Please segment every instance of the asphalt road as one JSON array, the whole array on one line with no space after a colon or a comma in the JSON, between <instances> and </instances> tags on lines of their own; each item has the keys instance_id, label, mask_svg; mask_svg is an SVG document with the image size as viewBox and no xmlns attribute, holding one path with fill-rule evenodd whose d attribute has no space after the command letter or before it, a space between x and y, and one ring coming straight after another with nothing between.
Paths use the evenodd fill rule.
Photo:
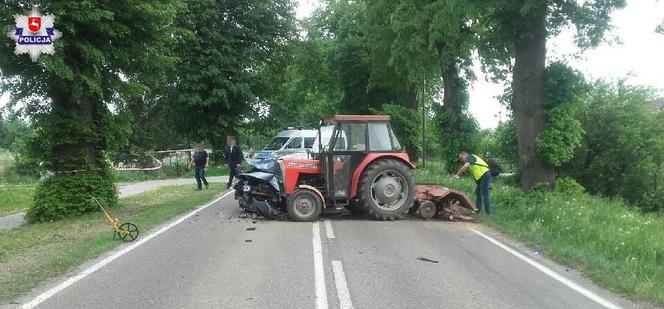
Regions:
<instances>
[{"instance_id":1,"label":"asphalt road","mask_svg":"<svg viewBox=\"0 0 664 309\"><path fill-rule=\"evenodd\" d=\"M156 236L136 246L106 264L100 257L102 266L92 272L86 268L98 262L94 261L78 270L87 275L70 278L70 285L52 292L56 282L25 298L26 302L42 296L38 308L411 308L642 308L594 286L576 273L538 256L533 256L531 251L479 225L410 219L393 222L375 222L345 214L327 214L327 222L303 223L257 220L238 217L237 205L230 195L175 225L163 227ZM473 231L479 231L552 271L580 287L572 288ZM590 293L601 300L597 301L581 293Z\"/></svg>"}]
</instances>

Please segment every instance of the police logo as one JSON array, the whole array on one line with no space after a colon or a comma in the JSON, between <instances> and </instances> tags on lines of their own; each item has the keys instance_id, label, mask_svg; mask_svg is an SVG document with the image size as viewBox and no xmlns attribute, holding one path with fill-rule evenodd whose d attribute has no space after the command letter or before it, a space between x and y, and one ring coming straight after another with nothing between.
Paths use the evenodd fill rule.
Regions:
<instances>
[{"instance_id":1,"label":"police logo","mask_svg":"<svg viewBox=\"0 0 664 309\"><path fill-rule=\"evenodd\" d=\"M16 25L15 30L8 33L9 37L16 41L15 55L25 54L29 54L32 61L36 62L41 54L54 54L55 50L53 45L55 40L59 39L62 35L60 31L55 30L53 25L55 16L52 14L41 16L37 8L33 7L32 11L30 12L29 16L19 15L15 15L15 19Z\"/></svg>"}]
</instances>

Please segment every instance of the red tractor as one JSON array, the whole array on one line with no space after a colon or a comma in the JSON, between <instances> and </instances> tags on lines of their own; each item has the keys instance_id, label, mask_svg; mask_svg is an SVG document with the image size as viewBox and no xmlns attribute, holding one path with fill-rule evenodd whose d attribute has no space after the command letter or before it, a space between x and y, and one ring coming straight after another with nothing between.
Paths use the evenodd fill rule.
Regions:
<instances>
[{"instance_id":1,"label":"red tractor","mask_svg":"<svg viewBox=\"0 0 664 309\"><path fill-rule=\"evenodd\" d=\"M325 208L343 206L354 212L362 212L377 220L392 220L400 218L413 206L416 186L412 172L414 166L400 144L390 124L390 117L382 115L337 115L323 118L314 147L308 158L285 157L279 160L275 170L276 178L279 184L279 208L285 209L293 221L315 221Z\"/></svg>"}]
</instances>

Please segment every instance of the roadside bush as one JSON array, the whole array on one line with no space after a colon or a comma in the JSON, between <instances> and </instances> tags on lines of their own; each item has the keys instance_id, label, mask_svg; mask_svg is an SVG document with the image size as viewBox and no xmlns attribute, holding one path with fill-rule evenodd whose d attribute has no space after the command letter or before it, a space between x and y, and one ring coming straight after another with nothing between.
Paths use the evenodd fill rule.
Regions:
<instances>
[{"instance_id":1,"label":"roadside bush","mask_svg":"<svg viewBox=\"0 0 664 309\"><path fill-rule=\"evenodd\" d=\"M99 171L91 171L73 174L56 174L38 184L34 199L34 203L28 210L26 216L28 222L32 223L44 221L50 221L80 215L84 213L93 211L98 207L91 198L93 195L103 206L116 206L118 197L113 175L110 168L106 167Z\"/></svg>"},{"instance_id":2,"label":"roadside bush","mask_svg":"<svg viewBox=\"0 0 664 309\"><path fill-rule=\"evenodd\" d=\"M657 212L664 213L664 190L662 190L652 193L646 193L638 203L638 207L642 210L646 212Z\"/></svg>"},{"instance_id":3,"label":"roadside bush","mask_svg":"<svg viewBox=\"0 0 664 309\"><path fill-rule=\"evenodd\" d=\"M585 193L585 188L579 184L573 179L568 177L564 177L562 178L557 178L555 184L554 192L559 193L576 195Z\"/></svg>"},{"instance_id":4,"label":"roadside bush","mask_svg":"<svg viewBox=\"0 0 664 309\"><path fill-rule=\"evenodd\" d=\"M14 170L17 174L24 175L31 175L35 177L40 174L39 167L40 159L34 155L34 151L31 145L32 140L30 136L25 136L16 140L15 140L12 146L14 161Z\"/></svg>"}]
</instances>

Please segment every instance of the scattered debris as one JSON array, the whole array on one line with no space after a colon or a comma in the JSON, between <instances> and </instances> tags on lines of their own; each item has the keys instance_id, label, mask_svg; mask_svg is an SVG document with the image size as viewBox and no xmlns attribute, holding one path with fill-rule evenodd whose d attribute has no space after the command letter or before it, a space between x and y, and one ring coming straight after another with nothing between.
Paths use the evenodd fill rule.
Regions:
<instances>
[{"instance_id":1,"label":"scattered debris","mask_svg":"<svg viewBox=\"0 0 664 309\"><path fill-rule=\"evenodd\" d=\"M432 260L424 257L421 257L421 256L416 259L418 260L428 262L434 263L438 263L440 262L436 260Z\"/></svg>"},{"instance_id":2,"label":"scattered debris","mask_svg":"<svg viewBox=\"0 0 664 309\"><path fill-rule=\"evenodd\" d=\"M256 230L256 227L252 227L245 229L248 231L252 231Z\"/></svg>"},{"instance_id":3,"label":"scattered debris","mask_svg":"<svg viewBox=\"0 0 664 309\"><path fill-rule=\"evenodd\" d=\"M252 240L245 240L245 242L252 242Z\"/></svg>"},{"instance_id":4,"label":"scattered debris","mask_svg":"<svg viewBox=\"0 0 664 309\"><path fill-rule=\"evenodd\" d=\"M540 255L539 251L535 251L531 253L533 254L531 255L538 256Z\"/></svg>"}]
</instances>

